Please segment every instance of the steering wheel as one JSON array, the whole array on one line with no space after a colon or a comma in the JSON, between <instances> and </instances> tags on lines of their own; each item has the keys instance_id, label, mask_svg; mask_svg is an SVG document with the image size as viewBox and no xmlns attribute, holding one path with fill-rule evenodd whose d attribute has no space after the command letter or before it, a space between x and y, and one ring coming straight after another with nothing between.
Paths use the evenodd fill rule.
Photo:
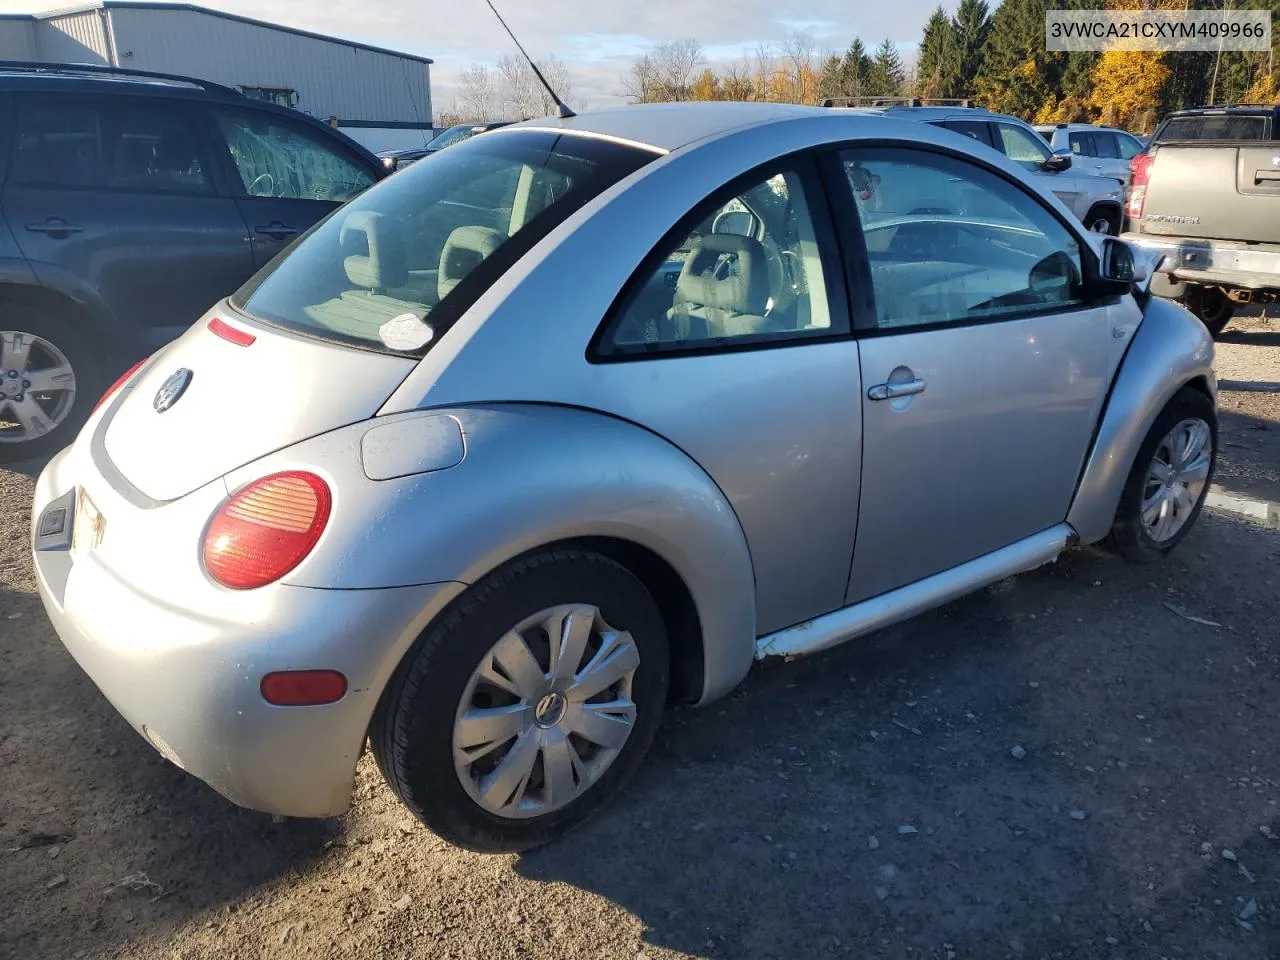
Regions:
<instances>
[{"instance_id":1,"label":"steering wheel","mask_svg":"<svg viewBox=\"0 0 1280 960\"><path fill-rule=\"evenodd\" d=\"M275 192L274 187L274 177L269 173L262 173L255 178L251 183L247 191L250 196L274 196Z\"/></svg>"}]
</instances>

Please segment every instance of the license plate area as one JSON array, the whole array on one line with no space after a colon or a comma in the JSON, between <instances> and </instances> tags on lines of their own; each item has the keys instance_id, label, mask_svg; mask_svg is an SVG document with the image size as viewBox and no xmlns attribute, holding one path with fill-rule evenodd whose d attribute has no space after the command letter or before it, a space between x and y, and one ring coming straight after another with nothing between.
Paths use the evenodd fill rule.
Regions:
<instances>
[{"instance_id":1,"label":"license plate area","mask_svg":"<svg viewBox=\"0 0 1280 960\"><path fill-rule=\"evenodd\" d=\"M72 530L72 551L74 555L83 556L97 548L102 542L105 533L106 521L104 516L85 491L81 488L77 491L75 515Z\"/></svg>"}]
</instances>

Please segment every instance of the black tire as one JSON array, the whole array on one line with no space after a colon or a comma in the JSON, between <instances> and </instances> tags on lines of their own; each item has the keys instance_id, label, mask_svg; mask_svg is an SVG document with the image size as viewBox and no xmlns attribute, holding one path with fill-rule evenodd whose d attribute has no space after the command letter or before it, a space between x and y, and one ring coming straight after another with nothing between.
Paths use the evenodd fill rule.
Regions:
<instances>
[{"instance_id":1,"label":"black tire","mask_svg":"<svg viewBox=\"0 0 1280 960\"><path fill-rule=\"evenodd\" d=\"M0 330L18 332L36 336L56 347L65 357L75 374L75 397L64 417L52 430L34 439L18 440L0 440L0 464L7 464L51 454L71 443L105 388L103 367L92 344L61 316L37 313L38 308L25 302L0 302ZM14 430L11 424L15 423L12 406L4 402L0 407L0 433ZM8 378L9 371L0 369L0 377Z\"/></svg>"},{"instance_id":2,"label":"black tire","mask_svg":"<svg viewBox=\"0 0 1280 960\"><path fill-rule=\"evenodd\" d=\"M626 569L601 555L576 551L553 551L515 560L476 583L427 629L402 662L379 703L370 732L371 746L384 778L408 809L436 834L454 844L477 852L518 852L552 841L585 821L632 777L654 738L666 704L669 675L668 642L660 612L644 584ZM453 760L453 728L458 705L473 671L500 637L524 619L544 609L569 602L594 604L612 627L629 630L641 656L631 690L638 713L631 734L611 765L587 791L562 809L531 819L509 819L490 813L473 800L460 781Z\"/></svg>"},{"instance_id":3,"label":"black tire","mask_svg":"<svg viewBox=\"0 0 1280 960\"><path fill-rule=\"evenodd\" d=\"M1195 525L1213 479L1218 448L1218 425L1214 404L1204 393L1192 387L1184 387L1176 393L1153 423L1138 453L1124 488L1109 539L1110 548L1129 561L1143 563L1159 560L1176 547ZM1179 422L1196 416L1208 423L1212 435L1213 453L1206 481L1187 521L1175 535L1166 541L1158 542L1151 537L1141 520L1141 505L1144 498L1148 473L1158 445Z\"/></svg>"},{"instance_id":4,"label":"black tire","mask_svg":"<svg viewBox=\"0 0 1280 960\"><path fill-rule=\"evenodd\" d=\"M1089 230L1112 236L1118 236L1120 232L1121 218L1121 212L1117 208L1106 206L1095 206L1089 210L1084 222ZM1105 231L1096 228L1102 224L1106 225Z\"/></svg>"},{"instance_id":5,"label":"black tire","mask_svg":"<svg viewBox=\"0 0 1280 960\"><path fill-rule=\"evenodd\" d=\"M1184 302L1188 309L1199 318L1215 339L1220 335L1232 319L1235 311L1235 304L1220 288L1190 287Z\"/></svg>"}]
</instances>

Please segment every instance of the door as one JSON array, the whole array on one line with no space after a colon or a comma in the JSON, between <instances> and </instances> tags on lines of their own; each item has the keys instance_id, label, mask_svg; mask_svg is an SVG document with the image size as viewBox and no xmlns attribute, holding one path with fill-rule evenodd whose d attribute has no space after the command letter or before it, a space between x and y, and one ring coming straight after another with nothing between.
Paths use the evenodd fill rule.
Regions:
<instances>
[{"instance_id":1,"label":"door","mask_svg":"<svg viewBox=\"0 0 1280 960\"><path fill-rule=\"evenodd\" d=\"M847 603L866 599L937 573L1064 521L1106 390L1111 308L1084 303L1081 241L1041 201L1015 184L967 159L920 149L863 148L840 155L848 177L878 176L882 195L878 205L857 199L875 309L859 320L863 461L859 519ZM934 200L944 189L947 214L911 212L937 208Z\"/></svg>"},{"instance_id":2,"label":"door","mask_svg":"<svg viewBox=\"0 0 1280 960\"><path fill-rule=\"evenodd\" d=\"M1009 158L1037 177L1047 178L1049 188L1082 220L1086 215L1088 210L1080 208L1088 202L1088 197L1082 192L1073 172L1074 167L1059 171L1046 170L1044 165L1052 152L1043 139L1031 131L1007 122L995 122L994 126L997 132L998 145Z\"/></svg>"},{"instance_id":3,"label":"door","mask_svg":"<svg viewBox=\"0 0 1280 960\"><path fill-rule=\"evenodd\" d=\"M41 281L55 288L72 288L101 299L142 349L154 349L176 336L220 298L234 291L253 271L244 223L232 199L216 194L207 151L187 104L153 97L96 98L42 95L19 98L11 166L3 195L4 211L19 245Z\"/></svg>"},{"instance_id":4,"label":"door","mask_svg":"<svg viewBox=\"0 0 1280 960\"><path fill-rule=\"evenodd\" d=\"M237 193L237 201L250 234L255 265L261 268L294 239L335 208L372 184L376 179L374 171L343 144L302 122L269 111L215 107L216 130L226 148L220 151L222 161L233 169L228 177Z\"/></svg>"},{"instance_id":5,"label":"door","mask_svg":"<svg viewBox=\"0 0 1280 960\"><path fill-rule=\"evenodd\" d=\"M1082 160L1082 168L1097 175L1123 181L1128 176L1128 158L1121 158L1117 133L1105 130L1097 130L1090 133L1091 151L1087 159Z\"/></svg>"}]
</instances>

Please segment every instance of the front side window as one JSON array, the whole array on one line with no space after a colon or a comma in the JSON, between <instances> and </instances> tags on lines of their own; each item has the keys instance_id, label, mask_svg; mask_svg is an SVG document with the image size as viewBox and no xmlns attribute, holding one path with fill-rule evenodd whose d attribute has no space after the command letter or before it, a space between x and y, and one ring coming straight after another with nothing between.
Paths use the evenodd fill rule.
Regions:
<instances>
[{"instance_id":1,"label":"front side window","mask_svg":"<svg viewBox=\"0 0 1280 960\"><path fill-rule=\"evenodd\" d=\"M621 357L820 336L833 332L823 265L810 205L800 174L788 169L761 179L730 197L712 201L664 243L653 269L641 278L619 313L606 326L596 348L601 357Z\"/></svg>"},{"instance_id":2,"label":"front side window","mask_svg":"<svg viewBox=\"0 0 1280 960\"><path fill-rule=\"evenodd\" d=\"M1076 237L1036 199L990 171L960 159L921 150L868 148L843 152L841 158L858 206L867 251L875 303L875 329L892 330L943 324L963 324L1075 307L1083 303L1081 253ZM870 181L875 188L868 197L863 185Z\"/></svg>"},{"instance_id":3,"label":"front side window","mask_svg":"<svg viewBox=\"0 0 1280 960\"><path fill-rule=\"evenodd\" d=\"M996 123L1004 153L1012 160L1025 168L1033 171L1041 169L1050 154L1043 140L1021 128L1008 123Z\"/></svg>"},{"instance_id":4,"label":"front side window","mask_svg":"<svg viewBox=\"0 0 1280 960\"><path fill-rule=\"evenodd\" d=\"M420 355L524 252L585 203L657 155L648 151L588 138L537 132L477 138L390 177L333 213L305 236L289 254L270 263L233 296L233 303L248 314L301 333L370 349Z\"/></svg>"},{"instance_id":5,"label":"front side window","mask_svg":"<svg viewBox=\"0 0 1280 960\"><path fill-rule=\"evenodd\" d=\"M218 125L226 141L232 159L248 196L344 202L374 183L373 174L340 149L306 128L266 112L219 110L217 114Z\"/></svg>"},{"instance_id":6,"label":"front side window","mask_svg":"<svg viewBox=\"0 0 1280 960\"><path fill-rule=\"evenodd\" d=\"M156 101L134 102L124 99L99 103L58 98L34 99L23 104L17 126L12 181L23 184L171 193L204 193L212 189L209 175L197 146L192 126L186 113Z\"/></svg>"}]
</instances>

